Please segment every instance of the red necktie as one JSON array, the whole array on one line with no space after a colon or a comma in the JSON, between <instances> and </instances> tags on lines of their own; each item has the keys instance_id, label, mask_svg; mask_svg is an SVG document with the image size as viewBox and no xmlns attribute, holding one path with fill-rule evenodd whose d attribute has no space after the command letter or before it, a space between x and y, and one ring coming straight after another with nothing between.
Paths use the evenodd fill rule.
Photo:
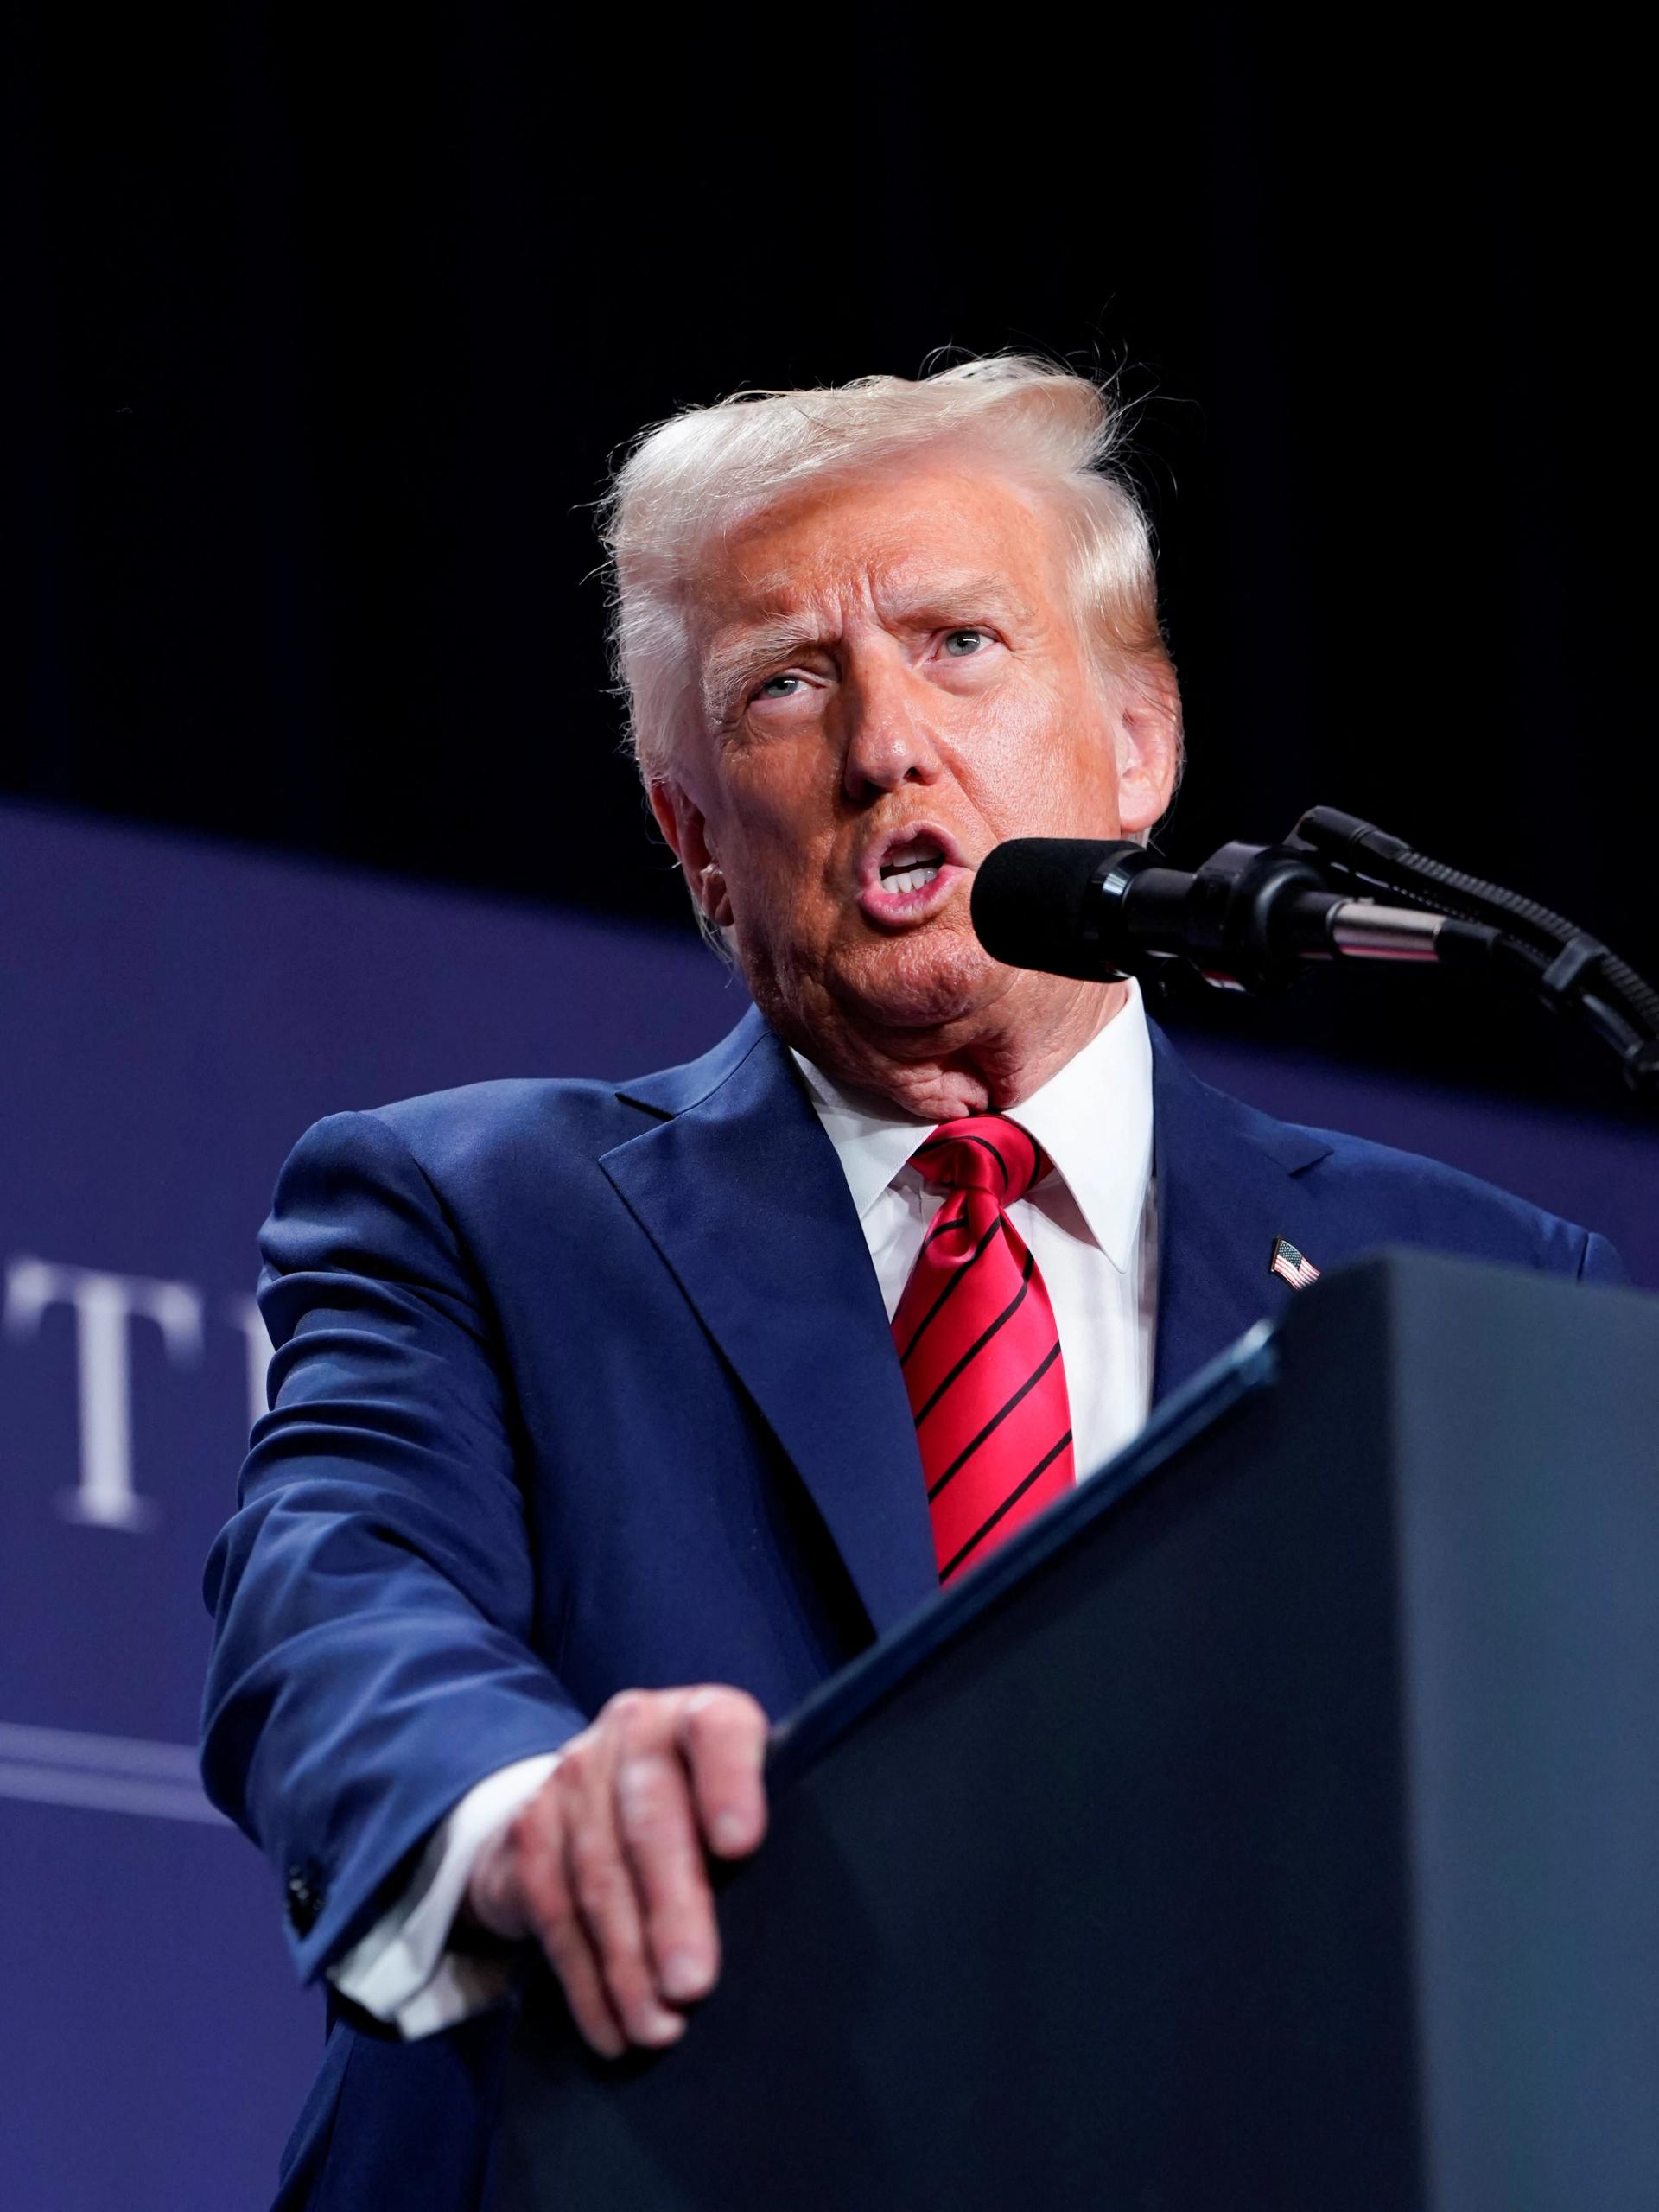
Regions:
<instances>
[{"instance_id":1,"label":"red necktie","mask_svg":"<svg viewBox=\"0 0 1659 2212\"><path fill-rule=\"evenodd\" d=\"M941 1125L912 1157L929 1185L948 1193L931 1224L894 1314L893 1326L920 1446L941 1582L979 1560L1073 1486L1075 1477L1069 1403L1056 1324L1041 1274L1006 1212L1047 1169L1048 1162L1031 1136L1005 1116L980 1115Z\"/></svg>"}]
</instances>

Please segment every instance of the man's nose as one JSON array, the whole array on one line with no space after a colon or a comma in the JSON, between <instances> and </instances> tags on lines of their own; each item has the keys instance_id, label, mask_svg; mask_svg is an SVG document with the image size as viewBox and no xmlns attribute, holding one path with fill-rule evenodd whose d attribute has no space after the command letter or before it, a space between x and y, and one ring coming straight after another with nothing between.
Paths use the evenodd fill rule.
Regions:
<instances>
[{"instance_id":1,"label":"man's nose","mask_svg":"<svg viewBox=\"0 0 1659 2212\"><path fill-rule=\"evenodd\" d=\"M926 786L938 779L944 766L924 683L907 671L890 671L874 675L865 672L848 690L846 747L843 780L848 797L860 803L911 781Z\"/></svg>"}]
</instances>

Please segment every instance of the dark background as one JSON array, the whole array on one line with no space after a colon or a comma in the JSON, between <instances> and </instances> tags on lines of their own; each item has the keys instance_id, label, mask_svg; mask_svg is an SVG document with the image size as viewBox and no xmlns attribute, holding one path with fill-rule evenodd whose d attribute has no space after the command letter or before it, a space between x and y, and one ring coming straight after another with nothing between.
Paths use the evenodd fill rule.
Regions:
<instances>
[{"instance_id":1,"label":"dark background","mask_svg":"<svg viewBox=\"0 0 1659 2212\"><path fill-rule=\"evenodd\" d=\"M649 420L740 386L919 372L936 347L1032 347L1118 377L1138 413L1139 478L1159 527L1167 624L1188 701L1190 776L1163 843L1191 863L1227 836L1273 837L1317 799L1344 806L1560 907L1651 970L1645 655L1636 547L1650 506L1638 70L1592 15L1560 18L1545 44L1510 19L1292 13L1269 29L1223 11L1167 10L1149 25L1109 17L835 16L662 26L633 12L580 24L551 8L406 7L374 18L248 4L173 20L30 3L5 29L4 513L15 554L0 709L0 791L550 900L675 917L683 896L618 748L589 512L613 451ZM1191 996L1176 1018L1620 1112L1617 1074L1523 1007L1484 1005L1449 978L1344 973L1264 1009Z\"/></svg>"},{"instance_id":2,"label":"dark background","mask_svg":"<svg viewBox=\"0 0 1659 2212\"><path fill-rule=\"evenodd\" d=\"M652 419L741 385L919 371L938 347L1033 347L1117 377L1137 410L1141 483L1160 529L1166 615L1187 697L1192 769L1165 843L1191 862L1228 836L1273 837L1323 798L1550 899L1652 972L1647 690L1649 73L1583 8L1483 35L1452 16L1299 11L1269 30L1216 13L685 19L495 7L111 9L13 0L0 42L0 1263L29 1256L193 1289L206 1317L200 1362L170 1360L152 1324L132 1330L134 1478L155 1517L132 1534L66 1518L79 1468L79 1365L68 1310L0 1340L0 1949L29 2003L0 2007L0 2200L179 2212L261 2202L315 2059L319 2005L294 1989L269 1876L227 1831L134 1805L147 1760L186 1796L207 1626L196 1588L246 1430L245 1350L236 1327L276 1161L317 1114L486 1075L627 1071L700 1048L734 1013L619 751L589 511L615 448ZM1659 1285L1656 1149L1605 1065L1525 1007L1485 1005L1447 977L1344 971L1269 1005L1193 995L1176 1009L1201 1071L1267 1108L1427 1151L1615 1235L1638 1283ZM423 878L509 896L436 895Z\"/></svg>"}]
</instances>

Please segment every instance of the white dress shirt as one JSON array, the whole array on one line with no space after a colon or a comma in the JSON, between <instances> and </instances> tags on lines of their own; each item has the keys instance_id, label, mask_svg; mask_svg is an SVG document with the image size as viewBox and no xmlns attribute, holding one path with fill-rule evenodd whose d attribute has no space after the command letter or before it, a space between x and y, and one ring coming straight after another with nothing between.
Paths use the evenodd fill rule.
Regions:
<instances>
[{"instance_id":1,"label":"white dress shirt","mask_svg":"<svg viewBox=\"0 0 1659 2212\"><path fill-rule=\"evenodd\" d=\"M1126 1005L1095 1039L1009 1116L1041 1145L1052 1170L1007 1212L1046 1284L1056 1319L1072 1419L1075 1463L1081 1478L1097 1471L1139 1431L1149 1410L1155 1304L1151 1044L1138 985L1131 982ZM795 1055L821 1120L838 1153L891 1319L930 1224L944 1200L908 1163L932 1128L897 1114L883 1101L846 1092L798 1053Z\"/></svg>"},{"instance_id":2,"label":"white dress shirt","mask_svg":"<svg viewBox=\"0 0 1659 2212\"><path fill-rule=\"evenodd\" d=\"M1138 985L1130 982L1125 1006L1096 1038L1010 1115L1043 1147L1052 1171L1007 1212L1047 1287L1060 1338L1080 1480L1097 1471L1134 1437L1149 1412L1156 1292L1151 1044ZM450 2025L495 1999L504 1989L504 1969L494 1961L449 1948L450 1931L482 1846L541 1788L559 1757L554 1751L517 1762L477 1783L435 1831L398 1900L330 1972L340 1992L411 2039ZM897 1114L882 1099L844 1090L804 1056L793 1054L821 1122L837 1152L891 1319L931 1220L944 1200L908 1162L931 1128Z\"/></svg>"}]
</instances>

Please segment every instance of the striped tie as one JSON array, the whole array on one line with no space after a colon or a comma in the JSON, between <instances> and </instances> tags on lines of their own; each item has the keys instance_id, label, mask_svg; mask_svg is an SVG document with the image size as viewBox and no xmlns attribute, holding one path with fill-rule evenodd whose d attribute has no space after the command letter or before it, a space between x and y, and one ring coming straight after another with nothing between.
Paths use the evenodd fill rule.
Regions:
<instances>
[{"instance_id":1,"label":"striped tie","mask_svg":"<svg viewBox=\"0 0 1659 2212\"><path fill-rule=\"evenodd\" d=\"M947 1194L926 1235L892 1325L920 1446L941 1582L980 1560L1073 1485L1075 1478L1069 1404L1056 1323L1041 1274L1006 1212L1047 1171L1047 1160L1025 1130L1004 1116L981 1115L941 1125L912 1157L930 1186Z\"/></svg>"}]
</instances>

